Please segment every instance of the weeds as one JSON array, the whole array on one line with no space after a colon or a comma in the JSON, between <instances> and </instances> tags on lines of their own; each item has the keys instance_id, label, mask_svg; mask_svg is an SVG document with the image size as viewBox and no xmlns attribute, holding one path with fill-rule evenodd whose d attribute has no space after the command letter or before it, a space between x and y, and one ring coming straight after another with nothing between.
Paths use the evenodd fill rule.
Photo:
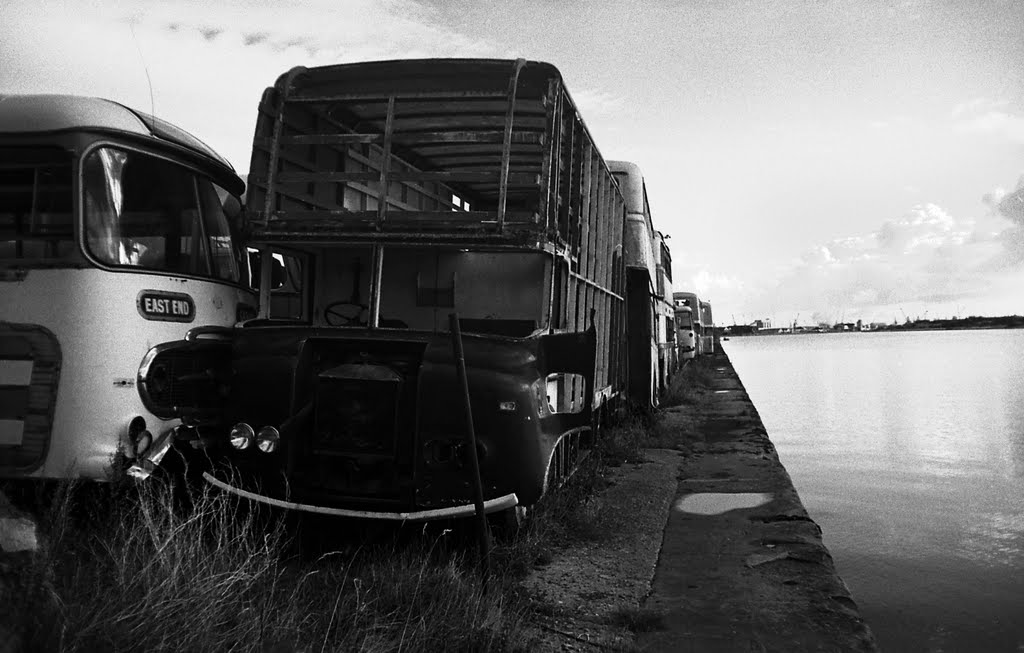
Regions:
<instances>
[{"instance_id":1,"label":"weeds","mask_svg":"<svg viewBox=\"0 0 1024 653\"><path fill-rule=\"evenodd\" d=\"M490 593L482 592L473 553L455 533L427 528L409 541L354 547L313 557L300 555L294 527L280 514L269 513L204 486L188 490L156 477L144 483L120 480L102 486L65 483L39 501L48 507L36 510L46 546L21 572L4 603L16 607L0 617L0 630L16 634L27 651L400 651L526 651L532 648L529 599L517 589L517 582L533 568L552 561L555 548L572 541L601 539L599 492L607 486L607 466L642 460L647 424L636 416L609 430L564 486L533 508L519 533L492 548Z\"/></svg>"},{"instance_id":2,"label":"weeds","mask_svg":"<svg viewBox=\"0 0 1024 653\"><path fill-rule=\"evenodd\" d=\"M254 511L225 494L201 490L187 511L176 505L173 488L155 483L138 484L134 498L97 517L92 526L78 527L69 516L76 489L69 486L43 520L50 545L40 556L31 583L40 590L27 597L22 610L5 616L28 650L49 651L296 651L399 651L527 651L530 644L520 624L526 611L517 596L501 591L484 595L474 569L460 553L433 556L437 541L412 546L370 547L347 554L327 554L307 563L288 555L290 540L283 521Z\"/></svg>"},{"instance_id":3,"label":"weeds","mask_svg":"<svg viewBox=\"0 0 1024 653\"><path fill-rule=\"evenodd\" d=\"M700 402L703 396L710 390L715 375L714 366L718 364L713 356L701 356L690 361L675 375L661 402L662 407L670 407L682 405L694 405Z\"/></svg>"}]
</instances>

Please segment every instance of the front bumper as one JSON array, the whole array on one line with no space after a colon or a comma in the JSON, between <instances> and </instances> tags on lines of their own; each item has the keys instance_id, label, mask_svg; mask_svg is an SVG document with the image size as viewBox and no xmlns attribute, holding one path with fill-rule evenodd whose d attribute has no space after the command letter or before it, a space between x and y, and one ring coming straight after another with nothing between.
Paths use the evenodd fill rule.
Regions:
<instances>
[{"instance_id":1,"label":"front bumper","mask_svg":"<svg viewBox=\"0 0 1024 653\"><path fill-rule=\"evenodd\" d=\"M291 502L264 496L225 483L208 472L204 472L203 476L206 481L214 486L247 499L276 507L338 517L392 521L427 521L443 519L469 517L476 514L475 505L467 504L443 508L408 512L390 512L344 509ZM491 513L513 508L519 503L515 492L484 502L484 513Z\"/></svg>"}]
</instances>

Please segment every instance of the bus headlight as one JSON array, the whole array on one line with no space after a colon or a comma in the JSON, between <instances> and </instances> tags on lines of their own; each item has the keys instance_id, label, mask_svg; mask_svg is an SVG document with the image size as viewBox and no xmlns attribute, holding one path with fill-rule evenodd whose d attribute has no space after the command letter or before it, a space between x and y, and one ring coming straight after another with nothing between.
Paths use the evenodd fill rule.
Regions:
<instances>
[{"instance_id":1,"label":"bus headlight","mask_svg":"<svg viewBox=\"0 0 1024 653\"><path fill-rule=\"evenodd\" d=\"M245 423L237 423L231 430L229 438L231 444L235 449L240 451L248 449L254 440L255 435L252 427Z\"/></svg>"},{"instance_id":2,"label":"bus headlight","mask_svg":"<svg viewBox=\"0 0 1024 653\"><path fill-rule=\"evenodd\" d=\"M280 441L280 435L278 430L272 426L263 426L256 437L256 444L260 451L267 453L273 453L277 448Z\"/></svg>"}]
</instances>

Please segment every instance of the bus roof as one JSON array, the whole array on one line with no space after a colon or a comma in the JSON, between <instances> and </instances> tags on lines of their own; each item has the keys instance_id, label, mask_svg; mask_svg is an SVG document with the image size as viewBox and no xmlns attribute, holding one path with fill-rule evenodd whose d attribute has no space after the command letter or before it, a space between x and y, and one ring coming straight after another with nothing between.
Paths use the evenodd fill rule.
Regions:
<instances>
[{"instance_id":1,"label":"bus roof","mask_svg":"<svg viewBox=\"0 0 1024 653\"><path fill-rule=\"evenodd\" d=\"M21 134L78 130L93 130L110 131L169 142L215 162L234 173L232 165L199 139L180 128L159 118L135 110L115 102L101 98L66 95L0 95L0 133Z\"/></svg>"},{"instance_id":2,"label":"bus roof","mask_svg":"<svg viewBox=\"0 0 1024 653\"><path fill-rule=\"evenodd\" d=\"M625 175L627 182L619 179L620 189L626 202L627 211L631 213L644 213L644 193L643 176L639 166L634 163L625 161L608 161L608 165L611 172L616 175Z\"/></svg>"},{"instance_id":3,"label":"bus roof","mask_svg":"<svg viewBox=\"0 0 1024 653\"><path fill-rule=\"evenodd\" d=\"M270 92L283 91L290 105L313 106L323 117L346 117L349 124L358 124L364 133L384 133L390 97L398 100L393 129L397 133L422 132L479 133L504 127L511 78L517 81L511 168L523 182L509 183L508 192L510 196L535 195L550 147L542 139L547 126L547 99L554 83L571 99L558 70L550 63L527 60L475 59L404 59L294 68L279 77ZM502 158L503 140L479 140L469 145L464 139L407 139L393 149L425 170L449 170L491 172ZM462 188L477 198L497 199L499 192L498 178L461 182ZM257 124L256 145L272 136L273 121ZM274 114L276 109L265 94L262 110ZM253 179L268 173L262 167L249 170ZM578 125L587 130L581 118Z\"/></svg>"}]
</instances>

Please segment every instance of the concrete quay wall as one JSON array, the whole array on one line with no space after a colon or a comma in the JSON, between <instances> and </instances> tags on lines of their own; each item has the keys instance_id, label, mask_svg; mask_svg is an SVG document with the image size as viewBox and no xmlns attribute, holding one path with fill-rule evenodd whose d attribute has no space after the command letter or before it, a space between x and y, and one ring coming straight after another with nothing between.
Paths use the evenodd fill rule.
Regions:
<instances>
[{"instance_id":1,"label":"concrete quay wall","mask_svg":"<svg viewBox=\"0 0 1024 653\"><path fill-rule=\"evenodd\" d=\"M712 374L710 386L696 406L681 406L665 410L661 428L671 431L675 426L692 434L682 440L686 455L682 457L653 582L643 607L663 614L664 629L640 635L637 648L648 651L877 651L877 645L823 542L821 529L808 515L753 404L726 353L720 350L701 362Z\"/></svg>"}]
</instances>

